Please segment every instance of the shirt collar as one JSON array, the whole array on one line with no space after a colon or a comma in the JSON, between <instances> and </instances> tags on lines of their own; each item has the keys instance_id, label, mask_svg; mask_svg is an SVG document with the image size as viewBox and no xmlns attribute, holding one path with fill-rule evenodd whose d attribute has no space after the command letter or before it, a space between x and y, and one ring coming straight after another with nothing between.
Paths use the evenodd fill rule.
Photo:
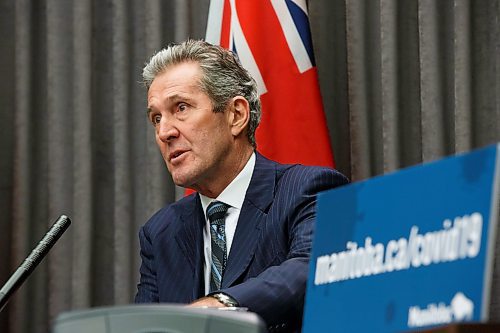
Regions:
<instances>
[{"instance_id":1,"label":"shirt collar","mask_svg":"<svg viewBox=\"0 0 500 333\"><path fill-rule=\"evenodd\" d=\"M202 206L206 219L206 209L211 202L215 201L219 201L227 204L230 206L239 210L241 209L248 187L250 183L255 165L256 157L254 152L250 157L245 166L240 172L226 188L221 192L217 198L213 199L203 195L199 193L200 197Z\"/></svg>"}]
</instances>

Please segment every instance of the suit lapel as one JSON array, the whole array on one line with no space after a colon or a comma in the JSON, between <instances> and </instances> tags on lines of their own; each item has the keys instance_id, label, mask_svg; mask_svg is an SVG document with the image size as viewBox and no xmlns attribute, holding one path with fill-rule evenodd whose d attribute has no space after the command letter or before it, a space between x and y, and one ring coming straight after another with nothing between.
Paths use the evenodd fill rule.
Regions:
<instances>
[{"instance_id":1,"label":"suit lapel","mask_svg":"<svg viewBox=\"0 0 500 333\"><path fill-rule=\"evenodd\" d=\"M222 288L226 288L230 286L244 273L251 261L255 251L261 225L266 220L268 208L271 204L274 197L274 192L276 177L276 163L273 162L256 153L256 162L253 174L243 203L225 271L222 283Z\"/></svg>"},{"instance_id":2,"label":"suit lapel","mask_svg":"<svg viewBox=\"0 0 500 333\"><path fill-rule=\"evenodd\" d=\"M193 200L186 205L186 209L183 209L180 217L180 221L175 238L183 254L184 254L188 261L194 278L193 295L193 299L197 299L204 294L203 281L203 265L204 261L203 248L203 230L205 221L203 212L201 207L201 203L198 194L195 194Z\"/></svg>"}]
</instances>

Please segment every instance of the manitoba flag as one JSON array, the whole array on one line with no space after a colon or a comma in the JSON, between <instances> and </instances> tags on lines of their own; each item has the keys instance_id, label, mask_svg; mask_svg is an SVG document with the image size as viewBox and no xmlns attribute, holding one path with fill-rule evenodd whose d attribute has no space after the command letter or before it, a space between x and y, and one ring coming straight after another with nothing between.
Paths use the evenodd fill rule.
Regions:
<instances>
[{"instance_id":1,"label":"manitoba flag","mask_svg":"<svg viewBox=\"0 0 500 333\"><path fill-rule=\"evenodd\" d=\"M237 53L242 64L251 74L257 82L262 104L262 119L256 133L258 150L266 156L282 163L298 163L309 165L335 166L319 89L317 72L314 61L306 1L300 0L211 0L206 36L207 42L220 45Z\"/></svg>"}]
</instances>

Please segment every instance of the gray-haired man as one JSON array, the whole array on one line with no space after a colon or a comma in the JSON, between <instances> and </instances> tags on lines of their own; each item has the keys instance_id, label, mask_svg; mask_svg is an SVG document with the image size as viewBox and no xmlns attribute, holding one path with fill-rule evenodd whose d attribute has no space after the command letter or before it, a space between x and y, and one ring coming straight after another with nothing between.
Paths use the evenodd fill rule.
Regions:
<instances>
[{"instance_id":1,"label":"gray-haired man","mask_svg":"<svg viewBox=\"0 0 500 333\"><path fill-rule=\"evenodd\" d=\"M154 55L144 69L143 76L148 92L148 116L155 129L156 141L175 184L198 191L161 209L141 228L140 235L142 262L136 302L190 303L194 306L221 307L235 305L246 307L262 316L273 331L300 331L309 258L315 218L315 205L317 192L345 184L348 179L333 169L295 165L282 165L267 159L256 151L255 132L261 117L261 108L255 82L231 52L205 42L190 40L177 45L172 45Z\"/></svg>"}]
</instances>

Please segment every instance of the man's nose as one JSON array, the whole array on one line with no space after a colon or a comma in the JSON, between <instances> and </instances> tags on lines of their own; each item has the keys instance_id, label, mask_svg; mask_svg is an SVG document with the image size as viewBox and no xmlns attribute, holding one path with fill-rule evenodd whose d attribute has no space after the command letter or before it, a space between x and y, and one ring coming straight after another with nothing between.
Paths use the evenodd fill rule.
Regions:
<instances>
[{"instance_id":1,"label":"man's nose","mask_svg":"<svg viewBox=\"0 0 500 333\"><path fill-rule=\"evenodd\" d=\"M160 121L157 134L159 139L164 142L168 142L178 137L179 135L179 131L175 123L170 118L170 120L165 117L163 117Z\"/></svg>"}]
</instances>

